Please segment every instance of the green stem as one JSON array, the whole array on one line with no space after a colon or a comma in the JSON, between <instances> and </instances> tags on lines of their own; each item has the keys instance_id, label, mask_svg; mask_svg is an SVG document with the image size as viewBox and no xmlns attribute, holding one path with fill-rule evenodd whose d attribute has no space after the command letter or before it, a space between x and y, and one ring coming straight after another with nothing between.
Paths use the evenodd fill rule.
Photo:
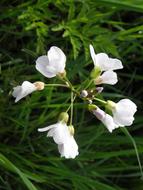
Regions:
<instances>
[{"instance_id":1,"label":"green stem","mask_svg":"<svg viewBox=\"0 0 143 190\"><path fill-rule=\"evenodd\" d=\"M73 112L73 104L74 100L73 96L73 92L71 90L71 110L70 121L70 125L72 125Z\"/></svg>"},{"instance_id":2,"label":"green stem","mask_svg":"<svg viewBox=\"0 0 143 190\"><path fill-rule=\"evenodd\" d=\"M65 76L64 78L60 77L58 78L67 84L45 84L45 86L56 86L70 88L72 92L73 94L73 92L79 97L84 100L88 100L87 101L89 100L86 98L82 98L80 97L80 93L75 89L67 77ZM105 105L107 104L107 102L98 98L95 98L93 99ZM67 109L68 112L71 106ZM91 84L92 80L88 83Z\"/></svg>"},{"instance_id":3,"label":"green stem","mask_svg":"<svg viewBox=\"0 0 143 190\"><path fill-rule=\"evenodd\" d=\"M66 112L68 112L71 108L71 103L70 105L67 109ZM73 103L76 98L76 94L73 99Z\"/></svg>"},{"instance_id":4,"label":"green stem","mask_svg":"<svg viewBox=\"0 0 143 190\"><path fill-rule=\"evenodd\" d=\"M89 88L89 86L93 83L93 79L91 79L85 88L85 89Z\"/></svg>"},{"instance_id":5,"label":"green stem","mask_svg":"<svg viewBox=\"0 0 143 190\"><path fill-rule=\"evenodd\" d=\"M67 77L65 75L64 80L71 90L79 96L80 96L80 94L73 86Z\"/></svg>"},{"instance_id":6,"label":"green stem","mask_svg":"<svg viewBox=\"0 0 143 190\"><path fill-rule=\"evenodd\" d=\"M95 98L93 99L103 104L107 104L107 102L98 98Z\"/></svg>"},{"instance_id":7,"label":"green stem","mask_svg":"<svg viewBox=\"0 0 143 190\"><path fill-rule=\"evenodd\" d=\"M52 87L52 86L59 87L64 87L69 88L69 86L64 84L45 84L45 86L49 87L47 86Z\"/></svg>"}]
</instances>

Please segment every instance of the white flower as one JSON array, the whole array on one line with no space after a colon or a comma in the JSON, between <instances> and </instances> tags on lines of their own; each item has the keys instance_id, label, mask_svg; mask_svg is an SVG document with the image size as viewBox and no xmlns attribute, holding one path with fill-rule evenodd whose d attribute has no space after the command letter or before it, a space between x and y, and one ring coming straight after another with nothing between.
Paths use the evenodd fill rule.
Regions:
<instances>
[{"instance_id":1,"label":"white flower","mask_svg":"<svg viewBox=\"0 0 143 190\"><path fill-rule=\"evenodd\" d=\"M46 77L49 78L55 77L57 74L64 73L66 58L66 57L62 50L59 48L55 46L52 46L48 52L47 51L47 55L40 56L36 61L36 69L42 74Z\"/></svg>"},{"instance_id":2,"label":"white flower","mask_svg":"<svg viewBox=\"0 0 143 190\"><path fill-rule=\"evenodd\" d=\"M100 68L101 71L105 71L112 70L122 69L123 67L122 62L118 59L107 57L109 56L105 53L101 53L95 54L95 53L94 49L92 45L90 45L90 52L95 68L97 67Z\"/></svg>"},{"instance_id":3,"label":"white flower","mask_svg":"<svg viewBox=\"0 0 143 190\"><path fill-rule=\"evenodd\" d=\"M98 107L96 108L98 109L92 110L92 113L106 126L110 133L111 131L111 134L113 130L119 127L114 121L112 116L111 116L102 110Z\"/></svg>"},{"instance_id":4,"label":"white flower","mask_svg":"<svg viewBox=\"0 0 143 190\"><path fill-rule=\"evenodd\" d=\"M129 126L132 125L132 124L134 120L134 115L137 110L137 108L136 104L131 101L132 100L127 99L123 99L116 103L115 103L111 101L107 101L108 105L108 109L109 107L112 111L113 117L102 110L100 108L96 107L96 109L93 109L92 112L107 128L110 131L108 132L112 132L115 129L119 127Z\"/></svg>"},{"instance_id":5,"label":"white flower","mask_svg":"<svg viewBox=\"0 0 143 190\"><path fill-rule=\"evenodd\" d=\"M14 90L12 94L16 99L15 98L15 102L17 102L21 99L28 95L29 94L30 94L36 90L37 90L36 86L30 82L28 81L24 81L21 86L14 87Z\"/></svg>"},{"instance_id":6,"label":"white flower","mask_svg":"<svg viewBox=\"0 0 143 190\"><path fill-rule=\"evenodd\" d=\"M112 71L108 70L110 71L105 71L102 75L98 77L94 80L96 85L103 84L108 84L113 85L117 83L118 81L116 72Z\"/></svg>"},{"instance_id":7,"label":"white flower","mask_svg":"<svg viewBox=\"0 0 143 190\"><path fill-rule=\"evenodd\" d=\"M48 137L53 137L54 140L57 145L58 143L58 149L61 155L61 157L70 158L74 158L79 154L78 151L78 147L76 142L74 138L71 134L66 123L62 122L59 122L53 125L51 125L47 127L38 129L39 132L43 132L48 131L47 136Z\"/></svg>"},{"instance_id":8,"label":"white flower","mask_svg":"<svg viewBox=\"0 0 143 190\"><path fill-rule=\"evenodd\" d=\"M134 120L134 115L137 110L137 107L135 103L128 99L123 99L121 100L117 103L113 103L113 105L114 106L111 105L112 108L112 112L114 121L117 125L124 126L128 126L132 125L132 124ZM111 101L109 101L109 103L110 104L112 104Z\"/></svg>"}]
</instances>

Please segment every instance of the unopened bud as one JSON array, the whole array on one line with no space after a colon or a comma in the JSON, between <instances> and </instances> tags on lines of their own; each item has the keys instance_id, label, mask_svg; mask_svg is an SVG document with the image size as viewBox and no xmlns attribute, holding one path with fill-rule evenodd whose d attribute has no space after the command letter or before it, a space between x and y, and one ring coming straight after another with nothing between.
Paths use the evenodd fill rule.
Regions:
<instances>
[{"instance_id":1,"label":"unopened bud","mask_svg":"<svg viewBox=\"0 0 143 190\"><path fill-rule=\"evenodd\" d=\"M69 116L67 112L62 112L59 116L58 120L62 122L67 123L69 119Z\"/></svg>"},{"instance_id":2,"label":"unopened bud","mask_svg":"<svg viewBox=\"0 0 143 190\"><path fill-rule=\"evenodd\" d=\"M89 104L92 104L92 100L90 98L88 101Z\"/></svg>"},{"instance_id":3,"label":"unopened bud","mask_svg":"<svg viewBox=\"0 0 143 190\"><path fill-rule=\"evenodd\" d=\"M68 126L69 131L72 136L73 136L75 131L73 125L69 125L71 126Z\"/></svg>"},{"instance_id":4,"label":"unopened bud","mask_svg":"<svg viewBox=\"0 0 143 190\"><path fill-rule=\"evenodd\" d=\"M45 85L45 83L43 82L38 81L34 83L34 84L36 88L36 90L43 90Z\"/></svg>"},{"instance_id":5,"label":"unopened bud","mask_svg":"<svg viewBox=\"0 0 143 190\"><path fill-rule=\"evenodd\" d=\"M99 95L103 90L105 88L101 87L97 87L96 90Z\"/></svg>"},{"instance_id":6,"label":"unopened bud","mask_svg":"<svg viewBox=\"0 0 143 190\"><path fill-rule=\"evenodd\" d=\"M88 92L86 90L82 90L80 94L80 97L83 98L84 98L88 96Z\"/></svg>"}]
</instances>

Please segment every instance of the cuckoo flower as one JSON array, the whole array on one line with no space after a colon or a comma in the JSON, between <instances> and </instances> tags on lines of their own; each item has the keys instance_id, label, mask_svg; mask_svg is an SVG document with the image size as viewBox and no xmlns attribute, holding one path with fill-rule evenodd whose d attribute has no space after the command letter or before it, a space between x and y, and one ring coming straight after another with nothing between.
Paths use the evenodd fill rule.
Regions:
<instances>
[{"instance_id":1,"label":"cuckoo flower","mask_svg":"<svg viewBox=\"0 0 143 190\"><path fill-rule=\"evenodd\" d=\"M114 121L117 125L122 126L128 126L132 125L132 124L134 120L134 115L137 110L137 107L135 103L128 99L123 99L121 100L117 103L115 103L111 101L107 101L108 105L109 108L111 109L113 116Z\"/></svg>"},{"instance_id":2,"label":"cuckoo flower","mask_svg":"<svg viewBox=\"0 0 143 190\"><path fill-rule=\"evenodd\" d=\"M118 82L117 75L113 70L121 69L123 68L122 63L119 59L111 58L105 53L101 53L95 54L95 53L94 49L92 45L90 45L90 53L94 64L94 68L91 73L91 77L95 79L94 81L96 85L101 84L109 84L113 85L117 83ZM100 74L104 71L105 71L102 75Z\"/></svg>"},{"instance_id":3,"label":"cuckoo flower","mask_svg":"<svg viewBox=\"0 0 143 190\"><path fill-rule=\"evenodd\" d=\"M24 81L20 87L20 85L15 87L14 86L14 90L12 94L14 98L15 96L15 99L16 97L15 102L17 102L21 99L28 95L37 90L43 90L44 88L44 83L42 82L38 82L32 83L28 81Z\"/></svg>"},{"instance_id":4,"label":"cuckoo flower","mask_svg":"<svg viewBox=\"0 0 143 190\"><path fill-rule=\"evenodd\" d=\"M58 149L61 155L61 157L70 158L74 158L79 154L78 151L78 146L74 138L72 133L69 131L71 131L64 120L61 120L56 123L57 124L50 125L50 126L38 129L39 132L43 132L48 131L47 136L48 137L52 137L56 144L58 144Z\"/></svg>"},{"instance_id":5,"label":"cuckoo flower","mask_svg":"<svg viewBox=\"0 0 143 190\"><path fill-rule=\"evenodd\" d=\"M55 46L52 46L48 52L47 51L47 55L40 56L36 61L36 68L39 72L45 76L45 77L50 78L54 77L59 74L63 74L65 71L64 72L65 67L66 57L62 50L59 48Z\"/></svg>"}]
</instances>

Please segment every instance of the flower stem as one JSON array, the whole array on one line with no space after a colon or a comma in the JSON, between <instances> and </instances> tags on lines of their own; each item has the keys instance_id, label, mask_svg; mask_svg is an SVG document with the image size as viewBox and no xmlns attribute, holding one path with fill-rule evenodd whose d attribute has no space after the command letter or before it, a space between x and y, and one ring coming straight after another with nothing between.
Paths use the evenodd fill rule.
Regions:
<instances>
[{"instance_id":1,"label":"flower stem","mask_svg":"<svg viewBox=\"0 0 143 190\"><path fill-rule=\"evenodd\" d=\"M53 86L58 87L64 87L69 88L69 86L64 84L45 84L45 86L49 87L47 86L52 87L52 86L55 87Z\"/></svg>"},{"instance_id":2,"label":"flower stem","mask_svg":"<svg viewBox=\"0 0 143 190\"><path fill-rule=\"evenodd\" d=\"M98 98L95 98L93 99L103 104L107 104L107 102Z\"/></svg>"},{"instance_id":3,"label":"flower stem","mask_svg":"<svg viewBox=\"0 0 143 190\"><path fill-rule=\"evenodd\" d=\"M85 88L85 89L89 88L89 86L93 83L93 79L91 79Z\"/></svg>"},{"instance_id":4,"label":"flower stem","mask_svg":"<svg viewBox=\"0 0 143 190\"><path fill-rule=\"evenodd\" d=\"M72 125L73 112L73 104L74 100L73 96L73 92L71 90L71 108L70 121L70 125Z\"/></svg>"},{"instance_id":5,"label":"flower stem","mask_svg":"<svg viewBox=\"0 0 143 190\"><path fill-rule=\"evenodd\" d=\"M64 78L60 78L62 81L66 83L67 84L45 84L46 87L55 87L53 86L58 87L63 87L71 89L71 94L75 93L75 96L73 99L71 96L71 104L69 108L67 109L67 113L71 107L71 111L73 109L72 106L73 103L75 98L76 98L76 96L77 96L86 101L88 101L88 99L86 98L82 98L80 97L80 93L75 89L67 77L65 76ZM95 98L93 99L105 105L107 104L107 102L98 98Z\"/></svg>"},{"instance_id":6,"label":"flower stem","mask_svg":"<svg viewBox=\"0 0 143 190\"><path fill-rule=\"evenodd\" d=\"M73 86L67 77L65 75L64 79L67 85L68 85L72 92L76 93L76 95L80 96L80 94Z\"/></svg>"}]
</instances>

